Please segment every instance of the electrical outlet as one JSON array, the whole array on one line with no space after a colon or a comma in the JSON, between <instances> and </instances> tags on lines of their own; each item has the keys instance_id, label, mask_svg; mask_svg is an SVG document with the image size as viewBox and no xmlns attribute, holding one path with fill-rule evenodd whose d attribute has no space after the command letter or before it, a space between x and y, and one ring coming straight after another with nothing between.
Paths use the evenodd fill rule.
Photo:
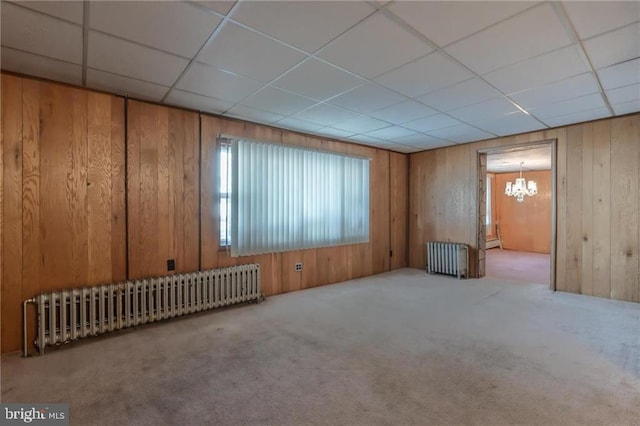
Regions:
<instances>
[{"instance_id":1,"label":"electrical outlet","mask_svg":"<svg viewBox=\"0 0 640 426\"><path fill-rule=\"evenodd\" d=\"M299 262L295 264L295 271L298 272L302 271L302 264L303 263Z\"/></svg>"},{"instance_id":2,"label":"electrical outlet","mask_svg":"<svg viewBox=\"0 0 640 426\"><path fill-rule=\"evenodd\" d=\"M167 270L170 271L174 271L176 267L175 264L175 259L168 259L167 262Z\"/></svg>"}]
</instances>

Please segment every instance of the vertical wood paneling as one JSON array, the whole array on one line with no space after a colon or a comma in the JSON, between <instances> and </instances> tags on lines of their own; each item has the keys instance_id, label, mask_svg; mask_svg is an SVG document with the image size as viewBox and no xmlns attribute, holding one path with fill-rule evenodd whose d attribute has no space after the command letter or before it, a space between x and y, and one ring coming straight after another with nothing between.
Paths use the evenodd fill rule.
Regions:
<instances>
[{"instance_id":1,"label":"vertical wood paneling","mask_svg":"<svg viewBox=\"0 0 640 426\"><path fill-rule=\"evenodd\" d=\"M582 152L582 216L581 220L582 224L582 244L581 251L582 257L580 265L581 269L581 280L580 291L582 294L593 295L593 238L592 231L594 226L593 221L593 172L594 168L593 161L593 123L587 123L583 125Z\"/></svg>"},{"instance_id":2,"label":"vertical wood paneling","mask_svg":"<svg viewBox=\"0 0 640 426\"><path fill-rule=\"evenodd\" d=\"M370 168L370 206L371 210L370 225L370 239L372 246L372 266L374 275L389 270L390 259L389 254L389 207L388 203L389 197L389 151L379 150L375 150Z\"/></svg>"},{"instance_id":3,"label":"vertical wood paneling","mask_svg":"<svg viewBox=\"0 0 640 426\"><path fill-rule=\"evenodd\" d=\"M638 291L639 273L638 266L639 234L639 180L639 157L638 116L630 116L613 119L611 125L611 181L612 185L611 198L611 298L630 301L638 301Z\"/></svg>"},{"instance_id":4,"label":"vertical wood paneling","mask_svg":"<svg viewBox=\"0 0 640 426\"><path fill-rule=\"evenodd\" d=\"M55 85L41 85L40 115L41 125L38 144L33 150L39 150L40 158L40 170L39 183L41 194L46 196L40 197L39 210L40 217L47 220L40 221L40 237L35 231L34 240L40 242L42 253L42 262L39 277L33 277L33 280L41 280L46 287L55 288L72 283L75 276L73 266L73 246L74 238L73 217L77 202L74 198L74 175L78 173L73 169L74 149L72 106L68 101L71 94L67 88Z\"/></svg>"},{"instance_id":5,"label":"vertical wood paneling","mask_svg":"<svg viewBox=\"0 0 640 426\"><path fill-rule=\"evenodd\" d=\"M199 119L196 113L129 100L128 117L128 154L129 252L130 278L163 275L167 273L167 260L174 259L176 263L176 273L197 270L199 265L198 210L198 181Z\"/></svg>"},{"instance_id":6,"label":"vertical wood paneling","mask_svg":"<svg viewBox=\"0 0 640 426\"><path fill-rule=\"evenodd\" d=\"M478 149L507 147L518 143L557 139L556 176L556 249L555 278L557 290L635 301L639 299L640 255L639 193L640 181L640 114L598 121L469 144L463 159L456 146L410 155L410 175L409 246L411 251L418 250L427 241L462 236L467 244L475 245L475 222L459 212L477 203L476 184L462 169L462 163L470 170ZM411 267L423 267L422 254L409 253ZM462 208L456 211L458 198L456 191L460 184L464 187L465 195L462 199ZM430 170L433 175L426 177Z\"/></svg>"},{"instance_id":7,"label":"vertical wood paneling","mask_svg":"<svg viewBox=\"0 0 640 426\"><path fill-rule=\"evenodd\" d=\"M72 91L71 114L72 154L71 177L68 181L67 196L71 201L71 219L70 228L72 229L73 241L71 245L72 251L72 261L73 279L71 285L76 286L84 285L88 281L89 227L87 210L88 192L88 149L89 142L87 133L88 127L87 119L88 113L87 97L89 92L82 90L75 89Z\"/></svg>"},{"instance_id":8,"label":"vertical wood paneling","mask_svg":"<svg viewBox=\"0 0 640 426\"><path fill-rule=\"evenodd\" d=\"M127 245L126 236L126 223L125 162L125 104L124 99L112 96L111 101L111 124L110 135L111 157L111 230L111 281L116 282L124 281L126 277Z\"/></svg>"},{"instance_id":9,"label":"vertical wood paneling","mask_svg":"<svg viewBox=\"0 0 640 426\"><path fill-rule=\"evenodd\" d=\"M390 153L390 195L388 199L390 205L391 247L392 253L390 269L396 269L408 266L407 253L407 236L408 231L407 226L408 204L408 156L403 154L394 153Z\"/></svg>"},{"instance_id":10,"label":"vertical wood paneling","mask_svg":"<svg viewBox=\"0 0 640 426\"><path fill-rule=\"evenodd\" d=\"M566 229L566 247L567 251L566 264L566 290L575 293L580 293L582 266L582 235L583 231L582 222L582 210L583 206L582 197L582 184L583 172L582 151L583 125L576 126L572 126L567 129L567 156L566 179L567 192L566 195L566 216L571 220L567 220Z\"/></svg>"},{"instance_id":11,"label":"vertical wood paneling","mask_svg":"<svg viewBox=\"0 0 640 426\"><path fill-rule=\"evenodd\" d=\"M88 247L87 254L89 267L88 274L88 280L95 282L111 282L112 278L112 205L112 164L111 123L107 120L103 120L105 116L111 116L112 101L110 96L92 93L88 93L87 142L87 158L88 162L87 183L89 190L87 196L87 211L88 231L87 242L92 242ZM102 257L104 261L98 261Z\"/></svg>"},{"instance_id":12,"label":"vertical wood paneling","mask_svg":"<svg viewBox=\"0 0 640 426\"><path fill-rule=\"evenodd\" d=\"M19 349L21 344L21 302L41 292L124 279L124 186L123 165L124 134L122 124L124 119L123 100L116 97L34 80L3 75L3 180L4 200L10 200L11 204L3 203L3 285L2 334L3 352ZM32 341L35 331L35 321L32 315L29 321L28 340ZM121 218L119 224L113 218Z\"/></svg>"},{"instance_id":13,"label":"vertical wood paneling","mask_svg":"<svg viewBox=\"0 0 640 426\"><path fill-rule=\"evenodd\" d=\"M41 288L48 288L50 284L45 281L41 283L40 278L45 262L45 256L57 254L48 253L43 250L41 241L46 237L42 234L41 213L41 194L49 197L48 193L41 188L41 168L42 154L40 147L41 127L49 124L40 113L42 100L40 90L42 85L35 81L24 79L23 84L23 107L22 174L22 251L22 300L28 299L38 293ZM14 350L20 347L20 339L12 341L4 341L2 350ZM28 342L32 340L35 335L35 324L28 331ZM44 223L56 218L42 217ZM66 181L62 180L59 185L64 187ZM14 324L21 324L16 319ZM61 213L65 212L63 206ZM18 281L21 277L15 277Z\"/></svg>"},{"instance_id":14,"label":"vertical wood paneling","mask_svg":"<svg viewBox=\"0 0 640 426\"><path fill-rule=\"evenodd\" d=\"M23 142L22 126L23 122L22 85L22 79L2 74L1 85L1 134L2 156L2 203L0 207L2 211L2 247L1 260L2 270L1 307L2 311L1 328L2 352L15 349L16 342L20 341L20 328L15 325L21 314L20 303L22 299L23 231Z\"/></svg>"},{"instance_id":15,"label":"vertical wood paneling","mask_svg":"<svg viewBox=\"0 0 640 426\"><path fill-rule=\"evenodd\" d=\"M566 263L567 255L567 187L566 173L567 167L567 151L566 128L555 132L551 135L557 138L556 149L557 149L556 172L556 250L555 269L556 273L555 282L555 289L561 291L567 291L567 267Z\"/></svg>"},{"instance_id":16,"label":"vertical wood paneling","mask_svg":"<svg viewBox=\"0 0 640 426\"><path fill-rule=\"evenodd\" d=\"M592 273L593 295L596 296L609 298L611 293L611 171L611 120L604 120L593 123L593 207L592 228L593 266Z\"/></svg>"},{"instance_id":17,"label":"vertical wood paneling","mask_svg":"<svg viewBox=\"0 0 640 426\"><path fill-rule=\"evenodd\" d=\"M388 151L321 139L234 120L202 115L201 120L201 242L201 262L203 268L217 267L247 263L253 261L271 264L272 273L263 275L263 285L267 294L274 294L317 286L389 270L390 264L389 252L391 245L390 210L389 195L390 182L406 181L406 168L397 167L399 176L395 176L395 168L390 169L390 157ZM272 142L352 154L371 158L370 181L371 188L370 207L370 241L366 244L312 249L251 257L230 257L228 251L219 249L218 219L215 183L217 179L216 156L216 137L221 134L225 134ZM303 272L294 272L295 262L303 262ZM402 245L407 243L398 236L396 244L402 251ZM397 153L402 158L407 164L407 157ZM405 225L397 222L398 229Z\"/></svg>"}]
</instances>

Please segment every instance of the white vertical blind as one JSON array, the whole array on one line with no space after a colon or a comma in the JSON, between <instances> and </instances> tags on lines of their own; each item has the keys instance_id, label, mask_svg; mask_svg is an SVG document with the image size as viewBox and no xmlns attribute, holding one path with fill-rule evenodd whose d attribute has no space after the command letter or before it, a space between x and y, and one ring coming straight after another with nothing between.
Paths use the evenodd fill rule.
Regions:
<instances>
[{"instance_id":1,"label":"white vertical blind","mask_svg":"<svg viewBox=\"0 0 640 426\"><path fill-rule=\"evenodd\" d=\"M242 139L231 139L231 239L231 256L250 255L319 247L369 242L369 159L282 145L265 143Z\"/></svg>"}]
</instances>

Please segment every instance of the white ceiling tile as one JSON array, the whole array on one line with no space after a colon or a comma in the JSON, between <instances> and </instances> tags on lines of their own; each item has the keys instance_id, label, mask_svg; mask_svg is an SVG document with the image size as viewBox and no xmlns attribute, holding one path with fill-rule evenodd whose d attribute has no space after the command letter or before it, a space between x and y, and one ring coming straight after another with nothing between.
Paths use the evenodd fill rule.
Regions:
<instances>
[{"instance_id":1,"label":"white ceiling tile","mask_svg":"<svg viewBox=\"0 0 640 426\"><path fill-rule=\"evenodd\" d=\"M402 101L405 97L375 84L369 83L351 90L328 101L331 104L362 113L368 113Z\"/></svg>"},{"instance_id":2,"label":"white ceiling tile","mask_svg":"<svg viewBox=\"0 0 640 426\"><path fill-rule=\"evenodd\" d=\"M411 136L394 139L392 142L395 142L423 149L432 149L440 147L449 146L454 144L450 142L430 135L422 134L418 134Z\"/></svg>"},{"instance_id":3,"label":"white ceiling tile","mask_svg":"<svg viewBox=\"0 0 640 426\"><path fill-rule=\"evenodd\" d=\"M187 60L165 53L122 40L100 33L89 31L88 66L97 69L138 79L165 86L171 86L187 65Z\"/></svg>"},{"instance_id":4,"label":"white ceiling tile","mask_svg":"<svg viewBox=\"0 0 640 426\"><path fill-rule=\"evenodd\" d=\"M444 49L478 74L484 74L493 70L569 45L571 41L558 17L549 3L544 3L515 16L465 39L459 41Z\"/></svg>"},{"instance_id":5,"label":"white ceiling tile","mask_svg":"<svg viewBox=\"0 0 640 426\"><path fill-rule=\"evenodd\" d=\"M634 60L611 66L598 71L596 71L605 90L608 90L624 86L635 84L640 82L640 58Z\"/></svg>"},{"instance_id":6,"label":"white ceiling tile","mask_svg":"<svg viewBox=\"0 0 640 426\"><path fill-rule=\"evenodd\" d=\"M472 74L462 67L444 55L438 52L433 52L425 57L384 74L376 79L380 83L392 89L411 97L414 97L446 87L470 78Z\"/></svg>"},{"instance_id":7,"label":"white ceiling tile","mask_svg":"<svg viewBox=\"0 0 640 426\"><path fill-rule=\"evenodd\" d=\"M470 105L494 98L499 96L499 93L489 85L477 78L472 78L461 83L433 92L427 94L416 99L443 112Z\"/></svg>"},{"instance_id":8,"label":"white ceiling tile","mask_svg":"<svg viewBox=\"0 0 640 426\"><path fill-rule=\"evenodd\" d=\"M564 48L529 59L486 74L484 78L504 93L509 94L524 90L541 86L589 71L580 55L577 47L572 45Z\"/></svg>"},{"instance_id":9,"label":"white ceiling tile","mask_svg":"<svg viewBox=\"0 0 640 426\"><path fill-rule=\"evenodd\" d=\"M427 44L382 14L378 12L344 34L320 52L319 56L325 60L368 78L372 78L433 51Z\"/></svg>"},{"instance_id":10,"label":"white ceiling tile","mask_svg":"<svg viewBox=\"0 0 640 426\"><path fill-rule=\"evenodd\" d=\"M564 1L563 3L568 15L581 39L584 39L610 30L615 29L636 21L640 20L640 3L636 1Z\"/></svg>"},{"instance_id":11,"label":"white ceiling tile","mask_svg":"<svg viewBox=\"0 0 640 426\"><path fill-rule=\"evenodd\" d=\"M297 118L315 123L326 126L330 126L338 122L344 121L350 118L357 116L358 114L344 109L325 104L318 104L308 109L295 114L294 118Z\"/></svg>"},{"instance_id":12,"label":"white ceiling tile","mask_svg":"<svg viewBox=\"0 0 640 426\"><path fill-rule=\"evenodd\" d=\"M169 88L164 86L154 84L102 71L89 68L87 71L87 86L91 88L103 90L121 95L127 95L134 98L155 101L159 101L165 95Z\"/></svg>"},{"instance_id":13,"label":"white ceiling tile","mask_svg":"<svg viewBox=\"0 0 640 426\"><path fill-rule=\"evenodd\" d=\"M572 77L544 86L519 92L509 96L521 106L526 109L537 106L591 94L599 91L596 81L591 73L586 73Z\"/></svg>"},{"instance_id":14,"label":"white ceiling tile","mask_svg":"<svg viewBox=\"0 0 640 426\"><path fill-rule=\"evenodd\" d=\"M323 62L315 59L310 59L295 68L273 83L273 85L320 101L327 99L349 89L362 84L366 81L361 79Z\"/></svg>"},{"instance_id":15,"label":"white ceiling tile","mask_svg":"<svg viewBox=\"0 0 640 426\"><path fill-rule=\"evenodd\" d=\"M82 64L82 27L23 8L10 3L3 2L2 5L0 38L2 45L8 47L78 64Z\"/></svg>"},{"instance_id":16,"label":"white ceiling tile","mask_svg":"<svg viewBox=\"0 0 640 426\"><path fill-rule=\"evenodd\" d=\"M83 22L83 2L79 1L64 1L48 0L46 1L30 1L10 2L18 4L23 7L31 9L81 25ZM3 6L9 2L3 1Z\"/></svg>"},{"instance_id":17,"label":"white ceiling tile","mask_svg":"<svg viewBox=\"0 0 640 426\"><path fill-rule=\"evenodd\" d=\"M419 148L414 147L401 144L392 143L388 143L383 145L385 148L393 151L401 153L408 154L419 152L422 150Z\"/></svg>"},{"instance_id":18,"label":"white ceiling tile","mask_svg":"<svg viewBox=\"0 0 640 426\"><path fill-rule=\"evenodd\" d=\"M224 26L222 30L198 57L198 61L202 62L260 81L268 82L305 58L305 54L228 21Z\"/></svg>"},{"instance_id":19,"label":"white ceiling tile","mask_svg":"<svg viewBox=\"0 0 640 426\"><path fill-rule=\"evenodd\" d=\"M188 3L173 1L91 1L90 6L89 23L91 28L168 52L185 57L191 58L200 48L217 25L221 22L220 18L197 7Z\"/></svg>"},{"instance_id":20,"label":"white ceiling tile","mask_svg":"<svg viewBox=\"0 0 640 426\"><path fill-rule=\"evenodd\" d=\"M554 127L583 122L608 117L610 116L608 109L604 107L591 109L558 116L545 119L545 121L549 126Z\"/></svg>"},{"instance_id":21,"label":"white ceiling tile","mask_svg":"<svg viewBox=\"0 0 640 426\"><path fill-rule=\"evenodd\" d=\"M248 1L241 2L233 14L233 19L306 51L312 53L376 10L364 2L356 1Z\"/></svg>"},{"instance_id":22,"label":"white ceiling tile","mask_svg":"<svg viewBox=\"0 0 640 426\"><path fill-rule=\"evenodd\" d=\"M82 69L81 65L61 61L30 53L24 52L6 47L2 47L0 61L3 70L11 71L32 76L50 79L61 82L78 85L82 84Z\"/></svg>"},{"instance_id":23,"label":"white ceiling tile","mask_svg":"<svg viewBox=\"0 0 640 426\"><path fill-rule=\"evenodd\" d=\"M288 129L304 132L314 132L323 127L324 126L304 120L291 117L287 117L274 123L275 126Z\"/></svg>"},{"instance_id":24,"label":"white ceiling tile","mask_svg":"<svg viewBox=\"0 0 640 426\"><path fill-rule=\"evenodd\" d=\"M537 2L513 1L397 1L387 8L410 25L441 47L474 33L532 6Z\"/></svg>"},{"instance_id":25,"label":"white ceiling tile","mask_svg":"<svg viewBox=\"0 0 640 426\"><path fill-rule=\"evenodd\" d=\"M202 64L194 63L189 70L178 83L177 88L231 102L238 102L248 96L262 87L262 83L252 80Z\"/></svg>"},{"instance_id":26,"label":"white ceiling tile","mask_svg":"<svg viewBox=\"0 0 640 426\"><path fill-rule=\"evenodd\" d=\"M502 136L516 134L533 131L546 128L544 125L525 113L519 111L514 113L501 116L501 117L477 123L477 126L489 132Z\"/></svg>"},{"instance_id":27,"label":"white ceiling tile","mask_svg":"<svg viewBox=\"0 0 640 426\"><path fill-rule=\"evenodd\" d=\"M640 57L640 22L639 22L611 32L594 37L584 42L585 49L594 67L598 69L628 60Z\"/></svg>"},{"instance_id":28,"label":"white ceiling tile","mask_svg":"<svg viewBox=\"0 0 640 426\"><path fill-rule=\"evenodd\" d=\"M382 145L386 142L382 140L371 136L360 134L349 137L348 139L355 142L359 143L363 143L369 145L375 146L377 147Z\"/></svg>"},{"instance_id":29,"label":"white ceiling tile","mask_svg":"<svg viewBox=\"0 0 640 426\"><path fill-rule=\"evenodd\" d=\"M330 127L324 127L314 132L317 134L334 138L347 138L354 135L354 132L342 130Z\"/></svg>"},{"instance_id":30,"label":"white ceiling tile","mask_svg":"<svg viewBox=\"0 0 640 426\"><path fill-rule=\"evenodd\" d=\"M389 123L373 118L363 115L361 115L332 125L332 127L336 128L341 130L350 131L354 133L365 133L369 132L389 126Z\"/></svg>"},{"instance_id":31,"label":"white ceiling tile","mask_svg":"<svg viewBox=\"0 0 640 426\"><path fill-rule=\"evenodd\" d=\"M410 100L402 102L369 113L370 116L395 124L399 124L427 116L437 114L437 111L420 103Z\"/></svg>"},{"instance_id":32,"label":"white ceiling tile","mask_svg":"<svg viewBox=\"0 0 640 426\"><path fill-rule=\"evenodd\" d=\"M503 98L496 98L487 101L450 111L449 114L463 121L470 123L475 123L497 118L513 112L520 111L510 102Z\"/></svg>"},{"instance_id":33,"label":"white ceiling tile","mask_svg":"<svg viewBox=\"0 0 640 426\"><path fill-rule=\"evenodd\" d=\"M486 168L487 172L496 173L504 173L517 172L522 168L523 171L541 170L551 170L552 166L552 146L548 143L547 145L528 149L513 151L505 151L498 153L489 153L487 156Z\"/></svg>"},{"instance_id":34,"label":"white ceiling tile","mask_svg":"<svg viewBox=\"0 0 640 426\"><path fill-rule=\"evenodd\" d=\"M416 140L412 142L406 142L401 140L403 145L408 145L423 150L441 148L446 146L450 146L454 145L454 143L442 139L427 135L420 135L420 139L416 138Z\"/></svg>"},{"instance_id":35,"label":"white ceiling tile","mask_svg":"<svg viewBox=\"0 0 640 426\"><path fill-rule=\"evenodd\" d=\"M205 112L216 114L220 114L232 107L233 103L184 91L173 89L167 98L165 103L172 105L195 109Z\"/></svg>"},{"instance_id":36,"label":"white ceiling tile","mask_svg":"<svg viewBox=\"0 0 640 426\"><path fill-rule=\"evenodd\" d=\"M269 111L287 116L296 113L316 103L313 100L303 97L275 88L267 86L249 97L242 101L242 104L253 108L257 108L265 111Z\"/></svg>"},{"instance_id":37,"label":"white ceiling tile","mask_svg":"<svg viewBox=\"0 0 640 426\"><path fill-rule=\"evenodd\" d=\"M241 105L237 105L223 114L226 116L233 117L241 119L259 123L270 124L282 119L285 118L283 115L260 110L248 107Z\"/></svg>"},{"instance_id":38,"label":"white ceiling tile","mask_svg":"<svg viewBox=\"0 0 640 426\"><path fill-rule=\"evenodd\" d=\"M228 13L236 2L235 0L204 0L202 1L194 1L198 4L214 11L223 15L227 15Z\"/></svg>"},{"instance_id":39,"label":"white ceiling tile","mask_svg":"<svg viewBox=\"0 0 640 426\"><path fill-rule=\"evenodd\" d=\"M452 126L461 124L459 121L449 116L442 114L436 114L416 120L411 121L403 124L403 127L422 132L427 132L438 129Z\"/></svg>"},{"instance_id":40,"label":"white ceiling tile","mask_svg":"<svg viewBox=\"0 0 640 426\"><path fill-rule=\"evenodd\" d=\"M640 112L640 98L632 101L622 103L614 104L612 106L616 114L619 115L627 114L631 113Z\"/></svg>"},{"instance_id":41,"label":"white ceiling tile","mask_svg":"<svg viewBox=\"0 0 640 426\"><path fill-rule=\"evenodd\" d=\"M460 124L460 125L444 128L429 132L430 135L457 143L463 143L480 140L488 139L496 137L492 134L466 124Z\"/></svg>"},{"instance_id":42,"label":"white ceiling tile","mask_svg":"<svg viewBox=\"0 0 640 426\"><path fill-rule=\"evenodd\" d=\"M416 132L400 126L390 126L385 128L366 133L368 136L372 136L384 140L393 140L391 139L413 136L419 134Z\"/></svg>"},{"instance_id":43,"label":"white ceiling tile","mask_svg":"<svg viewBox=\"0 0 640 426\"><path fill-rule=\"evenodd\" d=\"M529 112L545 122L549 118L550 118L576 112L605 107L602 97L600 93L596 93L584 96L563 101L551 104L548 104L529 109Z\"/></svg>"},{"instance_id":44,"label":"white ceiling tile","mask_svg":"<svg viewBox=\"0 0 640 426\"><path fill-rule=\"evenodd\" d=\"M623 103L635 100L640 99L640 84L633 84L635 85L626 86L611 90L605 92L610 103L615 104Z\"/></svg>"}]
</instances>

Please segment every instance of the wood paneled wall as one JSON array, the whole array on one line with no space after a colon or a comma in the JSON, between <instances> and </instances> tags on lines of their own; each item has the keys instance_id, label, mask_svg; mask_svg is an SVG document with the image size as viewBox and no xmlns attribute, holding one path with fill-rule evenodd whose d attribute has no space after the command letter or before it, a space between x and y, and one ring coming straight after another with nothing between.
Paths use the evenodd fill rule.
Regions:
<instances>
[{"instance_id":1,"label":"wood paneled wall","mask_svg":"<svg viewBox=\"0 0 640 426\"><path fill-rule=\"evenodd\" d=\"M640 240L639 221L640 201L640 113L627 116L603 120L418 153L410 155L410 191L409 232L410 267L425 267L425 242L430 240L459 241L471 245L473 254L471 272L475 276L477 188L477 150L552 139L557 139L556 183L556 290L571 292L630 301L639 301L640 263Z\"/></svg>"},{"instance_id":2,"label":"wood paneled wall","mask_svg":"<svg viewBox=\"0 0 640 426\"><path fill-rule=\"evenodd\" d=\"M267 296L365 276L407 266L404 260L406 251L406 223L408 156L383 150L311 137L291 132L234 120L202 115L201 120L201 179L202 183L201 200L201 268L212 268L253 262L260 263L263 289ZM310 147L368 157L372 159L370 169L370 242L366 244L322 248L244 257L231 257L227 251L219 248L219 235L215 185L216 175L216 140L219 134L224 134L277 143ZM295 272L294 265L298 262L303 262L303 272ZM398 194L400 203L390 202L390 193ZM395 255L390 258L391 249Z\"/></svg>"},{"instance_id":3,"label":"wood paneled wall","mask_svg":"<svg viewBox=\"0 0 640 426\"><path fill-rule=\"evenodd\" d=\"M118 97L2 74L3 201L2 208L2 348L4 352L20 348L21 339L21 302L43 291L116 281L125 279L125 253L124 100ZM30 331L30 340L34 337L35 326Z\"/></svg>"},{"instance_id":4,"label":"wood paneled wall","mask_svg":"<svg viewBox=\"0 0 640 426\"><path fill-rule=\"evenodd\" d=\"M532 180L536 182L538 190L538 195L531 197L525 197L524 203L518 203L515 198L504 194L504 189L508 181L514 182L520 173L501 173L495 175L495 184L496 188L493 199L495 200L496 218L500 226L502 242L504 249L542 253L551 253L551 212L552 208L551 189L551 171L527 171L523 175L527 181Z\"/></svg>"},{"instance_id":5,"label":"wood paneled wall","mask_svg":"<svg viewBox=\"0 0 640 426\"><path fill-rule=\"evenodd\" d=\"M197 113L135 101L128 101L127 185L128 218L129 279L168 274L167 261L171 259L175 260L175 273L199 270L199 117Z\"/></svg>"},{"instance_id":6,"label":"wood paneled wall","mask_svg":"<svg viewBox=\"0 0 640 426\"><path fill-rule=\"evenodd\" d=\"M17 350L21 344L21 302L39 292L167 274L167 259L175 259L177 272L252 262L261 263L264 293L272 295L374 274L406 266L408 156L378 149L308 136L271 127L140 102L77 88L2 73L2 225L0 233L2 245L1 302L2 353ZM215 203L215 139L221 133L371 157L370 242L363 244L234 258L219 249ZM30 342L35 330L34 312L30 312ZM294 272L295 262L303 262L303 272Z\"/></svg>"}]
</instances>

